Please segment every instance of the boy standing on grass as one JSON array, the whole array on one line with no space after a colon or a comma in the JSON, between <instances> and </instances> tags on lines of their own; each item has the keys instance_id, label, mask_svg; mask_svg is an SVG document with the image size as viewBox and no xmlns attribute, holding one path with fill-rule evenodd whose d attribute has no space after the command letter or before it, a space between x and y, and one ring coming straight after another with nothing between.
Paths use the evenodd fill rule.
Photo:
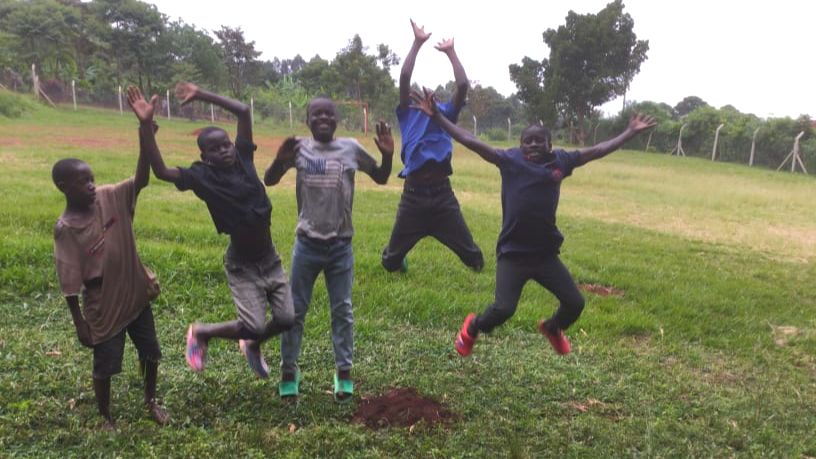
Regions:
<instances>
[{"instance_id":1,"label":"boy standing on grass","mask_svg":"<svg viewBox=\"0 0 816 459\"><path fill-rule=\"evenodd\" d=\"M184 104L197 100L211 103L227 109L238 118L236 143L232 143L226 131L217 127L208 127L202 130L197 140L201 153L201 161L196 161L188 168L166 168L153 136L146 127L152 115L149 111L150 106L137 91L129 91L128 99L141 119L147 153L156 178L174 183L180 191L191 190L206 203L217 231L230 235L230 243L224 258L225 270L239 320L211 324L197 323L190 325L187 332L186 359L189 366L198 373L204 369L208 342L213 337L240 341L239 345L251 369L261 378L268 378L268 368L259 348L262 342L292 326L294 316L290 291L280 258L271 239L270 229L271 215L271 203L254 167L253 157L256 147L252 142L252 130L250 108L243 103L208 92L191 83L184 82L177 85L176 96ZM272 320L266 321L267 303L272 311Z\"/></svg>"},{"instance_id":2,"label":"boy standing on grass","mask_svg":"<svg viewBox=\"0 0 816 459\"><path fill-rule=\"evenodd\" d=\"M161 353L150 303L159 294L159 287L154 275L141 262L136 248L132 225L138 193L149 183L149 164L144 150L143 131L140 129L140 153L135 176L114 185L95 186L94 175L86 162L72 158L59 160L52 168L52 180L66 198L66 207L56 224L54 232L55 263L61 289L67 301L80 343L93 349L93 385L98 409L104 420L103 429L114 429L115 423L110 412L110 384L112 376L121 372L126 330L135 345L144 378L144 402L154 420L163 426L170 418L156 400L156 380ZM159 128L150 118L145 128L152 133Z\"/></svg>"},{"instance_id":3,"label":"boy standing on grass","mask_svg":"<svg viewBox=\"0 0 816 459\"><path fill-rule=\"evenodd\" d=\"M277 184L289 168L296 167L296 194L299 213L292 259L291 283L295 314L294 326L283 334L281 342L282 368L282 380L279 387L280 397L298 397L301 377L297 362L300 354L304 323L315 281L320 272L324 273L330 303L332 338L335 356L334 396L340 402L351 400L353 385L351 377L353 346L353 318L351 298L354 261L351 240L353 234L352 211L355 171L363 171L379 184L386 184L391 172L394 145L389 126L382 121L377 124L375 142L382 155L382 164L378 167L376 162L356 140L349 138L333 138L337 125L335 105L329 98L319 97L310 101L307 107L307 122L312 134L311 138L287 138L278 150L276 158L266 171L263 182L269 186Z\"/></svg>"},{"instance_id":4,"label":"boy standing on grass","mask_svg":"<svg viewBox=\"0 0 816 459\"><path fill-rule=\"evenodd\" d=\"M545 335L558 354L570 353L571 345L562 332L578 319L584 307L584 300L569 272L558 256L563 237L556 225L556 213L562 180L572 174L573 169L605 156L619 148L633 137L656 125L654 118L638 114L631 118L626 129L618 136L593 146L576 151L552 150L550 131L536 123L522 130L520 147L507 150L498 150L482 142L471 133L459 127L440 114L431 91L425 88L424 95L414 91L412 98L416 107L428 115L456 140L499 168L502 179L502 203L503 223L497 244L497 259L495 301L480 315L468 314L455 340L455 348L460 355L469 356L480 332L489 332L509 319L515 312L523 287L528 280L534 280L555 295L561 304L551 318L539 321L538 330Z\"/></svg>"},{"instance_id":5,"label":"boy standing on grass","mask_svg":"<svg viewBox=\"0 0 816 459\"><path fill-rule=\"evenodd\" d=\"M405 168L398 174L405 182L390 240L383 251L382 264L387 271L407 270L406 254L425 236L433 236L457 255L465 265L478 272L483 268L484 260L480 248L476 245L464 219L458 202L451 187L449 177L452 173L451 160L453 146L450 136L435 122L421 111L411 107L411 78L418 50L431 35L411 21L414 34L414 41L401 70L399 86L400 101L396 111L402 137L401 157ZM456 88L450 102L437 104L437 111L444 117L455 123L465 102L469 84L465 71L455 51L453 38L439 43L435 48L447 55L453 67Z\"/></svg>"}]
</instances>

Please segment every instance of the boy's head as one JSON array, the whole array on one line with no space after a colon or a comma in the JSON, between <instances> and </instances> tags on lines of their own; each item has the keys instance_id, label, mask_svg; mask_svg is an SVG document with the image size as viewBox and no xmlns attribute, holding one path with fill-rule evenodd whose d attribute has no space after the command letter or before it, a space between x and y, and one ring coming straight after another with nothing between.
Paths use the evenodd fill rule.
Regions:
<instances>
[{"instance_id":1,"label":"boy's head","mask_svg":"<svg viewBox=\"0 0 816 459\"><path fill-rule=\"evenodd\" d=\"M94 178L93 174L88 164L81 160L73 158L66 158L56 162L52 168L52 180L59 190L65 195L69 205L80 207L87 207L94 203L96 196Z\"/></svg>"},{"instance_id":2,"label":"boy's head","mask_svg":"<svg viewBox=\"0 0 816 459\"><path fill-rule=\"evenodd\" d=\"M551 139L551 135L548 129L538 124L531 124L524 129L521 134L520 147L524 156L537 156L550 154L552 146Z\"/></svg>"},{"instance_id":3,"label":"boy's head","mask_svg":"<svg viewBox=\"0 0 816 459\"><path fill-rule=\"evenodd\" d=\"M236 152L235 147L226 131L218 127L211 126L202 129L198 136L197 141L201 154L202 161L218 168L223 168L231 166L235 162Z\"/></svg>"},{"instance_id":4,"label":"boy's head","mask_svg":"<svg viewBox=\"0 0 816 459\"><path fill-rule=\"evenodd\" d=\"M315 140L322 142L330 142L334 137L334 133L337 127L336 116L336 109L332 100L327 97L316 97L310 101L307 107L307 117L306 121Z\"/></svg>"}]
</instances>

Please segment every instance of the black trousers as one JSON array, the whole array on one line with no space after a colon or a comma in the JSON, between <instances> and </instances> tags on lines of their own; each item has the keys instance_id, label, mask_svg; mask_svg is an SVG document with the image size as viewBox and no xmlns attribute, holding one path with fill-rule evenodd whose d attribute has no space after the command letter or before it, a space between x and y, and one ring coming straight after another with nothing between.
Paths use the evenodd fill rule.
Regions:
<instances>
[{"instance_id":1,"label":"black trousers","mask_svg":"<svg viewBox=\"0 0 816 459\"><path fill-rule=\"evenodd\" d=\"M125 332L129 335L137 351L139 360L157 362L161 359L161 351L157 338L151 306L147 305L139 316L118 333L106 341L96 344L93 348L93 379L105 379L121 372L124 353L125 339Z\"/></svg>"},{"instance_id":2,"label":"black trousers","mask_svg":"<svg viewBox=\"0 0 816 459\"><path fill-rule=\"evenodd\" d=\"M515 313L522 290L528 280L534 280L556 296L560 303L558 308L550 320L553 325L563 330L573 324L579 317L585 305L584 299L567 269L556 254L543 256L520 254L504 254L497 260L495 300L477 319L476 324L479 331L489 332L509 319Z\"/></svg>"},{"instance_id":3,"label":"black trousers","mask_svg":"<svg viewBox=\"0 0 816 459\"><path fill-rule=\"evenodd\" d=\"M400 269L403 259L419 240L430 235L452 250L464 264L476 270L481 270L485 262L481 249L476 245L463 217L459 204L450 185L449 179L432 186L417 187L406 184L402 194L390 240L382 255L382 264L388 272Z\"/></svg>"}]
</instances>

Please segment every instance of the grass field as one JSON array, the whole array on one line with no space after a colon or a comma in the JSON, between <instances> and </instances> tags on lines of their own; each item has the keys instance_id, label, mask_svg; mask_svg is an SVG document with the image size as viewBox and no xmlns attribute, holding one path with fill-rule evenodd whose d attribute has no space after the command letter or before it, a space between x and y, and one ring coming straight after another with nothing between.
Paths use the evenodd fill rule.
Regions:
<instances>
[{"instance_id":1,"label":"grass field","mask_svg":"<svg viewBox=\"0 0 816 459\"><path fill-rule=\"evenodd\" d=\"M188 322L229 320L235 316L221 262L227 239L216 234L203 202L153 178L140 197L134 228L143 261L157 272L164 291L153 306L163 355L158 392L174 420L163 429L150 422L142 406L135 354L128 343L123 373L114 379L112 405L119 432L100 433L90 375L91 353L78 344L52 265L52 227L65 202L50 181L50 167L59 157L76 156L89 161L100 184L118 181L133 173L137 154L136 121L131 115L87 109L78 111L41 109L16 120L0 118L0 233L0 457L564 457L727 457L731 456L816 457L816 181L809 177L696 159L623 151L580 169L563 184L558 223L566 237L561 256L578 282L601 284L623 290L623 296L587 295L586 313L568 333L575 351L565 358L556 356L534 326L553 311L555 299L535 284L527 284L517 313L506 325L478 341L472 357L462 360L453 349L453 337L466 313L481 310L492 301L495 269L494 247L501 221L499 174L494 167L457 145L452 180L467 220L487 259L485 272L473 274L435 240L423 240L410 255L410 272L390 275L379 266L380 251L389 237L400 193L397 164L388 186L376 186L366 175L358 175L355 202L355 375L358 397L382 393L393 387L415 387L421 394L441 402L459 415L453 424L376 430L348 422L356 406L336 406L330 394L333 366L326 291L319 279L307 323L304 343L302 401L294 407L277 398L277 374L267 381L255 379L233 343L213 343L205 373L193 374L183 359L184 333ZM273 238L288 268L296 217L293 171L268 192L273 203ZM169 165L187 165L198 157L191 132L205 124L162 120L158 139ZM256 166L263 171L287 131L258 125ZM271 364L279 359L276 343L264 350ZM378 157L371 138L362 142Z\"/></svg>"}]
</instances>

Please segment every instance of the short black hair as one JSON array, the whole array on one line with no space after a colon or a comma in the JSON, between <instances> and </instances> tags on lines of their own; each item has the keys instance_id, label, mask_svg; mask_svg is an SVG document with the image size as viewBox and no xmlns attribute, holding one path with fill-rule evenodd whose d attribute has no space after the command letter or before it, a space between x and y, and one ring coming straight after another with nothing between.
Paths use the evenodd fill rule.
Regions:
<instances>
[{"instance_id":1,"label":"short black hair","mask_svg":"<svg viewBox=\"0 0 816 459\"><path fill-rule=\"evenodd\" d=\"M202 129L199 133L197 140L197 144L199 148L203 153L204 149L204 138L208 135L213 132L219 131L226 132L225 130L219 127L215 126L209 126Z\"/></svg>"},{"instance_id":2,"label":"short black hair","mask_svg":"<svg viewBox=\"0 0 816 459\"><path fill-rule=\"evenodd\" d=\"M326 95L320 95L313 97L308 103L306 109L306 115L307 121L310 114L311 108L312 106L316 101L323 100L330 102L334 107L335 105L335 112L336 110L336 105L332 98Z\"/></svg>"},{"instance_id":3,"label":"short black hair","mask_svg":"<svg viewBox=\"0 0 816 459\"><path fill-rule=\"evenodd\" d=\"M552 137L549 129L538 123L531 123L521 131L521 138L524 138L525 134L530 131L540 131L545 137L551 141Z\"/></svg>"},{"instance_id":4,"label":"short black hair","mask_svg":"<svg viewBox=\"0 0 816 459\"><path fill-rule=\"evenodd\" d=\"M65 182L71 179L76 170L83 165L88 165L84 161L74 158L66 158L59 160L53 165L51 174L53 182L57 187L60 182Z\"/></svg>"}]
</instances>

